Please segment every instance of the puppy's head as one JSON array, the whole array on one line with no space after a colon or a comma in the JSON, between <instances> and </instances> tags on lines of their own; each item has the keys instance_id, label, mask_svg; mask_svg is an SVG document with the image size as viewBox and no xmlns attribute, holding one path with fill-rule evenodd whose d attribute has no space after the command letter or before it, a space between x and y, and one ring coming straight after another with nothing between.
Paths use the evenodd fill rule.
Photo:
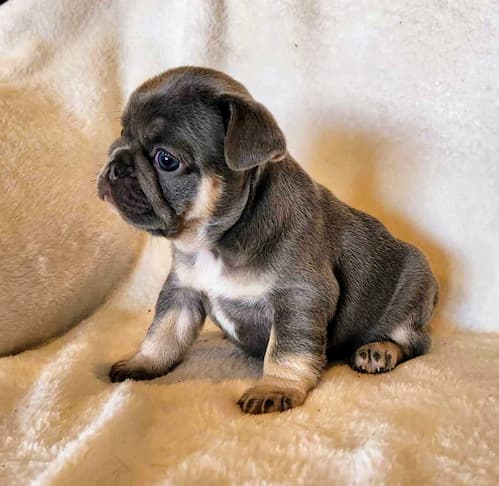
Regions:
<instances>
[{"instance_id":1,"label":"puppy's head","mask_svg":"<svg viewBox=\"0 0 499 486\"><path fill-rule=\"evenodd\" d=\"M205 68L184 67L168 71L144 83L131 96L122 117L122 135L111 144L108 161L98 177L98 193L101 198L111 203L128 223L153 234L176 238L201 224L215 226L242 205L251 173L260 165L280 160L286 156L285 138L272 116L264 106L254 100L242 85L225 74Z\"/></svg>"}]
</instances>

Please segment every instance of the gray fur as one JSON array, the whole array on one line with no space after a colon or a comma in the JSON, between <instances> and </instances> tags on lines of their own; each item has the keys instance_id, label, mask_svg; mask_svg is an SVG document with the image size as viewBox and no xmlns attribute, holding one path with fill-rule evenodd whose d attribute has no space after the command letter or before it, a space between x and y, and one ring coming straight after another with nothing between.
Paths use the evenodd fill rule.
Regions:
<instances>
[{"instance_id":1,"label":"gray fur","mask_svg":"<svg viewBox=\"0 0 499 486\"><path fill-rule=\"evenodd\" d=\"M201 293L182 291L182 296L174 302L211 313L212 304L219 305L234 324L238 344L252 354L263 356L266 352L272 325L275 332L275 341L268 357L278 363L290 356L304 355L311 358L311 366L321 371L326 362L326 354L333 358L350 357L362 344L395 340L396 330L403 329L405 338L398 342L406 359L425 353L430 345L427 324L437 299L438 287L427 261L418 249L393 237L381 223L374 218L341 202L325 188L312 180L287 152L284 136L271 115L262 105L253 100L244 87L224 74L208 69L188 67L168 71L141 86L131 97L123 116L123 135L112 146L111 153L118 153L99 177L99 195L109 195L126 221L153 234L165 236L174 241L189 229L185 216L196 199L203 177L214 177L221 182L222 191L206 228L207 244L214 257L222 260L226 273L244 271L250 275L271 274L274 283L266 294L256 299L235 300L221 297L215 303ZM176 287L170 283L175 280L176 264L193 265L197 256L173 246L174 258L171 275L159 297L156 320L166 311ZM178 175L166 174L154 168L151 159L154 145L164 147L185 164L185 171ZM110 184L109 169L116 164L124 165L122 177ZM135 370L125 370L119 379L136 376Z\"/></svg>"}]
</instances>

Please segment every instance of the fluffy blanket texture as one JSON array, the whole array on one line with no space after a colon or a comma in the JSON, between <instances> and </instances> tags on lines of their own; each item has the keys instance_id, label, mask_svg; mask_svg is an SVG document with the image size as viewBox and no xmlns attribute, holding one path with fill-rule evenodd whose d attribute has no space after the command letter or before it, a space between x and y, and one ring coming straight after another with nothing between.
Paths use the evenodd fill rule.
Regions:
<instances>
[{"instance_id":1,"label":"fluffy blanket texture","mask_svg":"<svg viewBox=\"0 0 499 486\"><path fill-rule=\"evenodd\" d=\"M0 6L0 243L0 355L54 335L80 321L78 326L42 347L0 359L0 484L295 484L497 484L499 480L499 334L474 334L470 330L499 331L498 187L499 7L496 0L395 2L320 1L198 1L11 0ZM333 365L303 407L278 415L244 417L234 403L261 370L261 363L249 360L208 325L183 364L167 376L145 383L110 384L107 375L111 363L135 351L150 321L155 297L168 270L169 252L163 241L144 242L96 199L94 181L110 142L119 132L119 114L130 91L145 78L179 64L198 64L223 69L241 81L274 113L287 136L290 152L318 179L346 201L379 217L396 235L419 245L428 255L443 287L433 351L382 376L360 376L344 364ZM123 284L123 276L134 260L134 269ZM468 331L447 332L448 324ZM113 288L112 298L98 307Z\"/></svg>"},{"instance_id":2,"label":"fluffy blanket texture","mask_svg":"<svg viewBox=\"0 0 499 486\"><path fill-rule=\"evenodd\" d=\"M436 337L432 353L399 366L393 372L377 376L359 375L344 364L333 364L304 406L279 415L243 416L235 403L261 371L261 362L250 361L213 326L207 326L184 363L168 375L150 382L109 383L107 373L112 362L134 351L151 318L150 306L130 308L130 296L145 286L158 289L161 273L145 282L140 271L105 307L65 335L41 348L1 360L0 484L133 484L496 484L499 479L499 429L499 336L463 333ZM150 265L149 257L140 263Z\"/></svg>"}]
</instances>

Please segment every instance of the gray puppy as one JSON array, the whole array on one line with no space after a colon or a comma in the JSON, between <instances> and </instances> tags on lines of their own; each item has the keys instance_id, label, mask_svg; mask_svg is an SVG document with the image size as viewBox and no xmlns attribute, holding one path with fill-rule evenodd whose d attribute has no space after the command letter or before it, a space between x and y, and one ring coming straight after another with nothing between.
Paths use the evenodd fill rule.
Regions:
<instances>
[{"instance_id":1,"label":"gray puppy","mask_svg":"<svg viewBox=\"0 0 499 486\"><path fill-rule=\"evenodd\" d=\"M412 245L395 239L378 220L339 201L327 189L313 181L287 152L285 138L269 111L254 99L241 84L219 71L194 67L183 67L167 71L144 83L132 94L122 117L123 133L110 147L110 159L98 177L98 195L115 206L124 220L138 228L172 240L173 265L158 298L155 317L139 350L132 358L114 364L110 373L111 381L152 379L168 372L180 362L209 314L231 340L252 355L263 357L263 377L243 394L238 403L243 411L254 414L281 411L300 405L319 380L328 358L348 358L353 369L370 374L389 371L402 361L426 353L431 343L426 326L437 299L438 286L424 255Z\"/></svg>"}]
</instances>

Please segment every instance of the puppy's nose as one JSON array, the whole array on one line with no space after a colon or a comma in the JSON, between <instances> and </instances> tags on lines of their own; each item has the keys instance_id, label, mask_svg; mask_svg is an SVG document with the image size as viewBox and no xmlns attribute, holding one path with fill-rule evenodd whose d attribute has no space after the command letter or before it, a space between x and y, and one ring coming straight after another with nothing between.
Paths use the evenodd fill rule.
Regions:
<instances>
[{"instance_id":1,"label":"puppy's nose","mask_svg":"<svg viewBox=\"0 0 499 486\"><path fill-rule=\"evenodd\" d=\"M110 165L108 173L108 178L111 183L115 183L119 179L131 174L131 169L128 164L121 161L113 161Z\"/></svg>"}]
</instances>

